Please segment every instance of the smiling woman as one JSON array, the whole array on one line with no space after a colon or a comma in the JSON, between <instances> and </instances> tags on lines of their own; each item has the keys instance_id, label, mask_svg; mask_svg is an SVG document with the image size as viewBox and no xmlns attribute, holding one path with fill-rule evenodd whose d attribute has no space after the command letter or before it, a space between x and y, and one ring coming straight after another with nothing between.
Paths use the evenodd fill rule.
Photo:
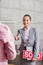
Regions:
<instances>
[{"instance_id":1,"label":"smiling woman","mask_svg":"<svg viewBox=\"0 0 43 65\"><path fill-rule=\"evenodd\" d=\"M15 40L19 40L21 37L21 44L19 49L20 53L20 65L36 65L36 64L35 60L36 61L38 60L36 59L38 55L39 51L39 43L38 39L37 30L35 28L31 27L30 28L31 20L31 16L29 14L25 14L23 17L23 23L24 27L18 30L18 32L16 36L14 36ZM23 50L28 50L25 48L29 47L29 51L32 51L30 50L31 48L33 53L34 51L33 57L32 57L30 61L30 59L28 60L29 59L24 59L23 56ZM33 62L33 61L34 61L35 62Z\"/></svg>"}]
</instances>

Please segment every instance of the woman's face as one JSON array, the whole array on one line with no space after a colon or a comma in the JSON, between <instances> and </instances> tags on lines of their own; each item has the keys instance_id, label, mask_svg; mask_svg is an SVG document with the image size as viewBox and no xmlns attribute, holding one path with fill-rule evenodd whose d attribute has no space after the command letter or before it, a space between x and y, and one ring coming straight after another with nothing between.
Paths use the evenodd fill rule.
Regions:
<instances>
[{"instance_id":1,"label":"woman's face","mask_svg":"<svg viewBox=\"0 0 43 65\"><path fill-rule=\"evenodd\" d=\"M25 28L29 27L31 22L30 18L28 16L24 16L26 17L23 17L23 24Z\"/></svg>"}]
</instances>

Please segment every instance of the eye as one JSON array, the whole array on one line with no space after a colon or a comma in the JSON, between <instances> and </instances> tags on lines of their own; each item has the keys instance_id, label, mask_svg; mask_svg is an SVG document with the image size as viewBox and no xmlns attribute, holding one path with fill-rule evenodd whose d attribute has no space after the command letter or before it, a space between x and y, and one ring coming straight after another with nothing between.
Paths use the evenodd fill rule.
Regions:
<instances>
[{"instance_id":1,"label":"eye","mask_svg":"<svg viewBox=\"0 0 43 65\"><path fill-rule=\"evenodd\" d=\"M25 21L25 20L26 19L22 20Z\"/></svg>"},{"instance_id":2,"label":"eye","mask_svg":"<svg viewBox=\"0 0 43 65\"><path fill-rule=\"evenodd\" d=\"M27 21L28 21L28 20L27 19Z\"/></svg>"}]
</instances>

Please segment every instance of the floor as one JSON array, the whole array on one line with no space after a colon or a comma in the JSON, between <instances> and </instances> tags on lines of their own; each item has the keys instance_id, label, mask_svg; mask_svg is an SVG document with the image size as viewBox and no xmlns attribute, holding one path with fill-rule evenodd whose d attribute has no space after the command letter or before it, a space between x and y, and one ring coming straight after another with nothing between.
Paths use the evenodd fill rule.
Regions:
<instances>
[{"instance_id":1,"label":"floor","mask_svg":"<svg viewBox=\"0 0 43 65\"><path fill-rule=\"evenodd\" d=\"M15 65L13 64L7 64L10 65Z\"/></svg>"}]
</instances>

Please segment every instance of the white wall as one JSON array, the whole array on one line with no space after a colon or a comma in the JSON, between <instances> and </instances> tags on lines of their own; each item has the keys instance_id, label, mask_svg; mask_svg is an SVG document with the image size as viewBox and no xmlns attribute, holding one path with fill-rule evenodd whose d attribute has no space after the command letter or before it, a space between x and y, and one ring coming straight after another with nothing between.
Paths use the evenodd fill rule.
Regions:
<instances>
[{"instance_id":1,"label":"white wall","mask_svg":"<svg viewBox=\"0 0 43 65\"><path fill-rule=\"evenodd\" d=\"M35 27L35 29L36 27L39 33L40 42L42 47L43 47L43 0L1 0L1 5L0 10L1 8L1 12L0 15L1 13L0 20L2 23L5 23L9 25L10 26L13 33L14 34L16 34L18 28L19 29L21 26L22 28L22 18L24 14L30 14L32 18L32 22L31 26ZM8 24L8 23L9 23L10 24ZM20 43L20 42L19 41L19 43Z\"/></svg>"}]
</instances>

